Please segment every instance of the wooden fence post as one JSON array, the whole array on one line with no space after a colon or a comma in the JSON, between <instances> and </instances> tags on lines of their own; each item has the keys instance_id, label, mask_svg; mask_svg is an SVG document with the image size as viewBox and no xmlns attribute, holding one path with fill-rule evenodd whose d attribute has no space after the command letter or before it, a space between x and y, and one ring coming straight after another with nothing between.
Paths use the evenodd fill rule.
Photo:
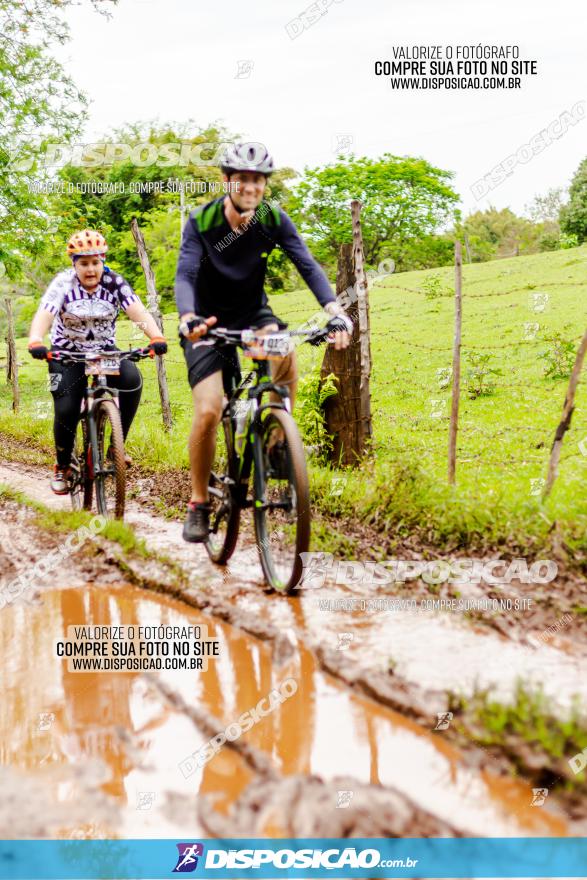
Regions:
<instances>
[{"instance_id":1,"label":"wooden fence post","mask_svg":"<svg viewBox=\"0 0 587 880\"><path fill-rule=\"evenodd\" d=\"M455 241L455 328L453 348L452 377L452 393L449 438L448 461L448 480L450 484L455 484L456 464L456 448L458 425L459 403L460 394L461 342L462 314L462 249L460 241Z\"/></svg>"},{"instance_id":2,"label":"wooden fence post","mask_svg":"<svg viewBox=\"0 0 587 880\"><path fill-rule=\"evenodd\" d=\"M14 318L11 298L7 296L4 301L7 318L6 351L7 351L6 376L6 380L7 384L12 384L13 401L12 406L13 411L17 413L19 409L20 401L18 377L18 363L15 338Z\"/></svg>"},{"instance_id":3,"label":"wooden fence post","mask_svg":"<svg viewBox=\"0 0 587 880\"><path fill-rule=\"evenodd\" d=\"M360 215L362 206L359 200L352 200L351 205L351 211L353 238L353 259L358 298L359 339L360 357L360 385L362 432L363 443L372 437L372 428L370 390L371 360L369 308L368 297L368 284L364 264L364 255Z\"/></svg>"},{"instance_id":4,"label":"wooden fence post","mask_svg":"<svg viewBox=\"0 0 587 880\"><path fill-rule=\"evenodd\" d=\"M333 437L332 461L336 464L356 466L366 450L367 441L372 437L372 428L370 398L370 371L371 365L367 281L364 265L363 249L359 215L361 206L359 202L353 202L351 207L353 227L353 243L341 245L338 261L336 291L353 323L353 332L350 345L346 350L337 351L330 345L326 349L321 370L321 379L332 373L337 377L338 394L330 397L325 401L324 409L327 430Z\"/></svg>"},{"instance_id":5,"label":"wooden fence post","mask_svg":"<svg viewBox=\"0 0 587 880\"><path fill-rule=\"evenodd\" d=\"M574 401L577 387L587 350L587 330L585 332L578 350L570 378L564 403L562 416L554 436L545 486L543 492L543 501L549 495L557 475L558 466L562 449L562 444L565 433L569 429L574 408Z\"/></svg>"},{"instance_id":6,"label":"wooden fence post","mask_svg":"<svg viewBox=\"0 0 587 880\"><path fill-rule=\"evenodd\" d=\"M145 278L146 284L148 309L163 334L163 323L159 305L159 300L154 276L146 249L143 235L135 217L131 222L131 230L136 244L136 248ZM172 427L172 417L165 364L162 356L156 356L156 364L163 422L164 428L169 431Z\"/></svg>"}]
</instances>

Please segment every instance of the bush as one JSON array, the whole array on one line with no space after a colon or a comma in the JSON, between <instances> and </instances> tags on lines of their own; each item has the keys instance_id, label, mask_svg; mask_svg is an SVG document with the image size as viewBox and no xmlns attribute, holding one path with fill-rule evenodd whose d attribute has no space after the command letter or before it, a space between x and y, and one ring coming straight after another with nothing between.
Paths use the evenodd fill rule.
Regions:
<instances>
[{"instance_id":1,"label":"bush","mask_svg":"<svg viewBox=\"0 0 587 880\"><path fill-rule=\"evenodd\" d=\"M544 366L544 374L546 378L557 379L565 378L569 376L573 367L575 359L575 343L571 340L564 339L561 333L557 332L551 336L546 337L545 341L549 343L549 348L539 354L539 358L545 361Z\"/></svg>"},{"instance_id":2,"label":"bush","mask_svg":"<svg viewBox=\"0 0 587 880\"><path fill-rule=\"evenodd\" d=\"M420 290L424 293L426 299L431 301L446 296L452 296L453 292L451 288L444 284L439 276L435 275L436 276L430 276L423 280L420 286Z\"/></svg>"},{"instance_id":3,"label":"bush","mask_svg":"<svg viewBox=\"0 0 587 880\"><path fill-rule=\"evenodd\" d=\"M470 399L475 399L482 396L489 396L494 393L496 385L494 377L503 375L502 370L490 366L491 355L471 352L467 355L467 359L470 365L465 377L467 385L467 389Z\"/></svg>"},{"instance_id":4,"label":"bush","mask_svg":"<svg viewBox=\"0 0 587 880\"><path fill-rule=\"evenodd\" d=\"M564 233L560 235L559 246L562 249L569 249L577 247L579 243L577 234L573 233Z\"/></svg>"},{"instance_id":5,"label":"bush","mask_svg":"<svg viewBox=\"0 0 587 880\"><path fill-rule=\"evenodd\" d=\"M332 436L327 432L324 417L324 402L331 396L338 393L335 376L331 373L322 381L320 375L320 365L318 365L299 381L295 412L296 421L300 429L305 444L312 447L316 458L320 461L325 461L329 452L332 448Z\"/></svg>"}]
</instances>

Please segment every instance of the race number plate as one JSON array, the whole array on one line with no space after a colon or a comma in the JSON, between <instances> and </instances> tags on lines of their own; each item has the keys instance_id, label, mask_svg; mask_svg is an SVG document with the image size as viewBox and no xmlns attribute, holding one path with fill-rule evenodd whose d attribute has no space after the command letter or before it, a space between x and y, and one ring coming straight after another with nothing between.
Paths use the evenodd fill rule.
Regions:
<instances>
[{"instance_id":1,"label":"race number plate","mask_svg":"<svg viewBox=\"0 0 587 880\"><path fill-rule=\"evenodd\" d=\"M291 337L287 334L274 333L260 336L250 340L242 340L247 342L249 347L243 350L243 355L257 359L264 359L281 358L286 356L290 353L292 342Z\"/></svg>"},{"instance_id":2,"label":"race number plate","mask_svg":"<svg viewBox=\"0 0 587 880\"><path fill-rule=\"evenodd\" d=\"M112 356L100 356L91 360L86 360L85 369L86 376L116 375L120 374L120 358L114 355Z\"/></svg>"}]
</instances>

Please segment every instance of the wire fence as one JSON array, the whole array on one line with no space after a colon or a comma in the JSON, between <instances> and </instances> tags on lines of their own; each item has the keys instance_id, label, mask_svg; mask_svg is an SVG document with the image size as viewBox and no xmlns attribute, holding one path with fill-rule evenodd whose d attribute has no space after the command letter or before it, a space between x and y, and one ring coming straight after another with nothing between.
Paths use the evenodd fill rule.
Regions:
<instances>
[{"instance_id":1,"label":"wire fence","mask_svg":"<svg viewBox=\"0 0 587 880\"><path fill-rule=\"evenodd\" d=\"M542 280L538 263L510 273L519 277L499 276L499 263L483 264L483 272L493 271L493 277L469 277L478 267L465 267L463 284L462 367L456 457L458 481L491 484L497 492L505 483L523 485L529 496L539 495L544 488L549 456L567 392L568 379L586 323L584 292L587 282L571 277L584 271L587 257L558 281ZM377 457L383 460L409 455L443 479L446 470L453 375L454 311L453 269L422 273L421 286L408 286L395 274L373 285L369 291L372 358L372 409ZM192 408L184 360L177 338L177 317L164 316L164 328L171 347L166 359L171 407L175 421L174 432L187 434ZM587 459L587 410L584 399L585 378L580 378L571 427L560 458L560 470L566 481L576 479ZM275 312L293 327L304 324L316 311L310 295L277 295L270 299ZM42 421L51 419L51 401L37 386L29 393L24 368L20 411L29 419ZM156 419L161 406L156 381L147 366L141 407L144 417ZM300 375L318 366L323 352L299 345ZM140 345L145 338L140 328L120 322L120 345Z\"/></svg>"},{"instance_id":2,"label":"wire fence","mask_svg":"<svg viewBox=\"0 0 587 880\"><path fill-rule=\"evenodd\" d=\"M525 483L529 495L539 495L544 488L549 456L567 392L569 378L587 321L581 293L587 282L570 280L551 282L529 277L524 285L514 283L509 289L469 292L471 284L491 285L487 279L468 279L463 283L462 370L456 463L465 477L473 475L485 483L495 480ZM446 287L441 293L440 286L407 287L397 278L389 279L384 288L376 287L371 293L371 313L376 421L389 427L388 452L417 454L419 461L441 470L447 456L453 371L451 362L454 340L454 292ZM581 392L586 379L580 378L577 404L573 413L573 424L560 460L572 462L574 476L587 459L587 412ZM501 305L504 295L514 300L505 308ZM446 269L432 277L446 278Z\"/></svg>"}]
</instances>

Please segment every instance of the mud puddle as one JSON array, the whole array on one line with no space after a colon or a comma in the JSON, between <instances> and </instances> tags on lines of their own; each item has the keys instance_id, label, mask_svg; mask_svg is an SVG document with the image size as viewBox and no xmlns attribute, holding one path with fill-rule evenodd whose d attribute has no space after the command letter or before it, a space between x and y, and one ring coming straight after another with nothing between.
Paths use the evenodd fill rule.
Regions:
<instances>
[{"instance_id":1,"label":"mud puddle","mask_svg":"<svg viewBox=\"0 0 587 880\"><path fill-rule=\"evenodd\" d=\"M451 615L428 611L361 611L359 606L354 611L330 610L341 597L340 591L320 590L320 598L306 593L302 599L306 630L313 641L318 639L334 649L343 650L350 659L368 658L369 667L383 671L390 671L407 681L418 682L432 690L457 692L469 697L475 690L488 688L496 699L506 702L514 695L519 680L529 690L542 690L549 699L554 714L567 712L578 695L583 705L587 697L587 656L575 654L572 646L566 645L564 651L544 644L538 648L513 642L480 626L459 619L460 615Z\"/></svg>"},{"instance_id":2,"label":"mud puddle","mask_svg":"<svg viewBox=\"0 0 587 880\"><path fill-rule=\"evenodd\" d=\"M256 546L243 540L226 569L212 565L203 547L188 545L181 539L181 525L149 513L131 501L126 519L151 550L165 554L182 567L189 585L204 591L217 599L226 599L252 619L270 622L279 632L295 635L312 647L323 646L345 652L344 657L363 669L388 672L391 668L399 678L431 690L470 695L477 689L489 688L497 699L507 701L514 694L519 680L529 689L541 688L550 699L553 713L565 714L577 695L583 702L587 696L587 652L584 645L562 639L535 647L522 644L464 618L462 614L430 611L415 612L407 610L369 611L369 595L358 595L342 587L327 586L300 591L300 598L287 599L267 592L261 575ZM29 467L5 464L0 466L0 480L55 509L68 509L69 500L53 495L46 482L38 480L40 473ZM343 610L350 600L356 610ZM431 706L431 719L436 710Z\"/></svg>"},{"instance_id":3,"label":"mud puddle","mask_svg":"<svg viewBox=\"0 0 587 880\"><path fill-rule=\"evenodd\" d=\"M531 806L532 790L527 785L467 766L450 744L411 721L352 692L318 670L312 653L299 644L289 664L276 669L268 646L173 599L132 588L89 585L81 588L44 591L39 605L5 607L0 616L0 687L3 697L0 712L1 771L4 807L0 813L0 826L5 836L14 837L19 815L30 814L34 804L52 805L33 824L38 836L87 837L177 837L202 834L197 803L211 802L217 823L228 820L236 803L241 828L254 818L254 798L247 814L247 791L260 783L250 765L234 748L224 747L198 770L185 763L211 736L189 719L184 706L197 707L227 725L254 707L287 677L297 682L296 692L256 723L241 739L267 757L276 774L263 785L287 787L291 777L316 800L327 797L334 823L352 814L353 797L374 809L380 799L393 796L410 817L438 818L436 832L482 835L566 835L565 818ZM178 699L165 700L143 673L68 672L65 661L55 656L55 643L64 637L68 625L114 625L139 623L153 625L207 624L210 637L218 638L221 650L206 672L159 671L155 679ZM263 833L279 834L280 824L268 817ZM421 834L420 818L414 818L405 833Z\"/></svg>"}]
</instances>

